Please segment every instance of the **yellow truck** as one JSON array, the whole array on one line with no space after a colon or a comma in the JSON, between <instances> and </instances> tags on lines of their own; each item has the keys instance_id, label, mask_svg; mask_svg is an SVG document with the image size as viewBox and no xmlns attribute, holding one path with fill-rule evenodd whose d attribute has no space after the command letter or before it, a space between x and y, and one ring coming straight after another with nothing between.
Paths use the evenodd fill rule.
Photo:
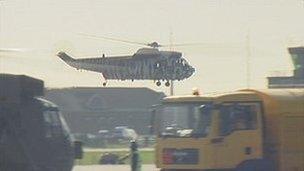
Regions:
<instances>
[{"instance_id":1,"label":"yellow truck","mask_svg":"<svg viewBox=\"0 0 304 171\"><path fill-rule=\"evenodd\" d=\"M196 95L175 97L168 97L163 100L162 104L155 107L152 114L153 122L153 130L157 134L155 150L156 166L163 171L174 170L223 170L246 171L304 171L304 89L249 90L249 89L211 96Z\"/></svg>"}]
</instances>

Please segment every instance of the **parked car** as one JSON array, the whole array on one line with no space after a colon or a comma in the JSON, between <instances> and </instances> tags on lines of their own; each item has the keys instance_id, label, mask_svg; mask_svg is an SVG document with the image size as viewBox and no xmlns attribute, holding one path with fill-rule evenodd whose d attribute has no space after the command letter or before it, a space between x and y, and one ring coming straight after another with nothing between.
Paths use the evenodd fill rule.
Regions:
<instances>
[{"instance_id":1,"label":"parked car","mask_svg":"<svg viewBox=\"0 0 304 171\"><path fill-rule=\"evenodd\" d=\"M111 134L109 130L99 130L97 134L97 137L100 139L107 139L111 137Z\"/></svg>"},{"instance_id":2,"label":"parked car","mask_svg":"<svg viewBox=\"0 0 304 171\"><path fill-rule=\"evenodd\" d=\"M114 131L112 133L111 137L114 139L132 140L138 139L137 138L138 136L134 129L131 129L127 127L121 126L119 127L115 127Z\"/></svg>"}]
</instances>

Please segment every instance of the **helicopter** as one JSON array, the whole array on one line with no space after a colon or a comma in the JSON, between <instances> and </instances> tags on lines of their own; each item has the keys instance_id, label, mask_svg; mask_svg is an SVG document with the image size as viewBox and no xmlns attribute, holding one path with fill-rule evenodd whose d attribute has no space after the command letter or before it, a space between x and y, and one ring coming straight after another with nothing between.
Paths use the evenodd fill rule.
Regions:
<instances>
[{"instance_id":1,"label":"helicopter","mask_svg":"<svg viewBox=\"0 0 304 171\"><path fill-rule=\"evenodd\" d=\"M80 59L75 59L70 56L65 52L61 51L57 53L57 56L70 66L75 68L79 70L87 70L95 72L101 73L104 79L103 86L107 86L107 80L123 80L121 81L130 80L132 81L137 80L154 80L157 86L161 86L161 81L166 81L165 86L170 86L170 81L178 80L178 81L186 79L190 77L194 74L195 70L182 56L182 53L174 51L166 51L160 50L157 48L168 46L170 45L162 45L156 42L148 43L140 43L129 41L117 39L102 37L98 37L100 38L123 42L127 43L138 44L143 45L149 48L140 48L137 52L132 55L124 56L106 56L103 53L101 57L86 58ZM86 36L94 37L90 35ZM182 43L177 45L183 45Z\"/></svg>"}]
</instances>

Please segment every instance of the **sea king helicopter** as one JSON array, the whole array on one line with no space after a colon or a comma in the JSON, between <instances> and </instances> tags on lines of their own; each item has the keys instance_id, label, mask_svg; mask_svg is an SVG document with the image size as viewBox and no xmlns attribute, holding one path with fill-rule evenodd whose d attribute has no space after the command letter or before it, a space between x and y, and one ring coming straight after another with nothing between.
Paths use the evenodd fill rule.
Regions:
<instances>
[{"instance_id":1,"label":"sea king helicopter","mask_svg":"<svg viewBox=\"0 0 304 171\"><path fill-rule=\"evenodd\" d=\"M83 34L85 36L106 39L114 41L118 41L126 43L137 44L149 47L147 48L140 48L137 52L132 55L126 56L105 56L105 53L100 57L87 58L79 59L75 59L70 56L66 53L62 51L58 52L57 56L61 58L64 62L73 67L79 70L86 70L101 73L104 79L103 86L106 86L108 80L132 80L130 81L139 80L153 80L157 86L161 86L161 81L165 81L165 86L170 86L170 81L178 80L178 81L186 79L193 75L196 70L183 58L182 53L174 51L167 51L159 50L160 47L168 47L173 45L162 45L156 42L148 43L141 43L129 41L98 36L89 35ZM191 44L177 44L172 46L178 46L189 45Z\"/></svg>"}]
</instances>

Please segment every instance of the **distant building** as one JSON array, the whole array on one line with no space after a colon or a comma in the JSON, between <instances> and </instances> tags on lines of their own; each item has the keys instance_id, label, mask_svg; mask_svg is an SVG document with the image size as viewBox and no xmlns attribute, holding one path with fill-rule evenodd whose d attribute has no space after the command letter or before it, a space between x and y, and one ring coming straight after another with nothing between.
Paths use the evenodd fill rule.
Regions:
<instances>
[{"instance_id":1,"label":"distant building","mask_svg":"<svg viewBox=\"0 0 304 171\"><path fill-rule=\"evenodd\" d=\"M148 132L148 127L150 119L150 109L152 105L159 103L161 99L165 96L164 93L156 92L147 88L96 88L81 87L77 88L51 89L46 91L46 98L57 104L63 113L73 133L95 133L99 130L104 129L112 129L117 126L127 126L134 129L140 134L144 134Z\"/></svg>"},{"instance_id":2,"label":"distant building","mask_svg":"<svg viewBox=\"0 0 304 171\"><path fill-rule=\"evenodd\" d=\"M288 50L291 56L293 62L294 68L294 74L293 76L285 77L268 77L268 87L271 88L304 88L304 47L295 47L291 48L288 48Z\"/></svg>"}]
</instances>

